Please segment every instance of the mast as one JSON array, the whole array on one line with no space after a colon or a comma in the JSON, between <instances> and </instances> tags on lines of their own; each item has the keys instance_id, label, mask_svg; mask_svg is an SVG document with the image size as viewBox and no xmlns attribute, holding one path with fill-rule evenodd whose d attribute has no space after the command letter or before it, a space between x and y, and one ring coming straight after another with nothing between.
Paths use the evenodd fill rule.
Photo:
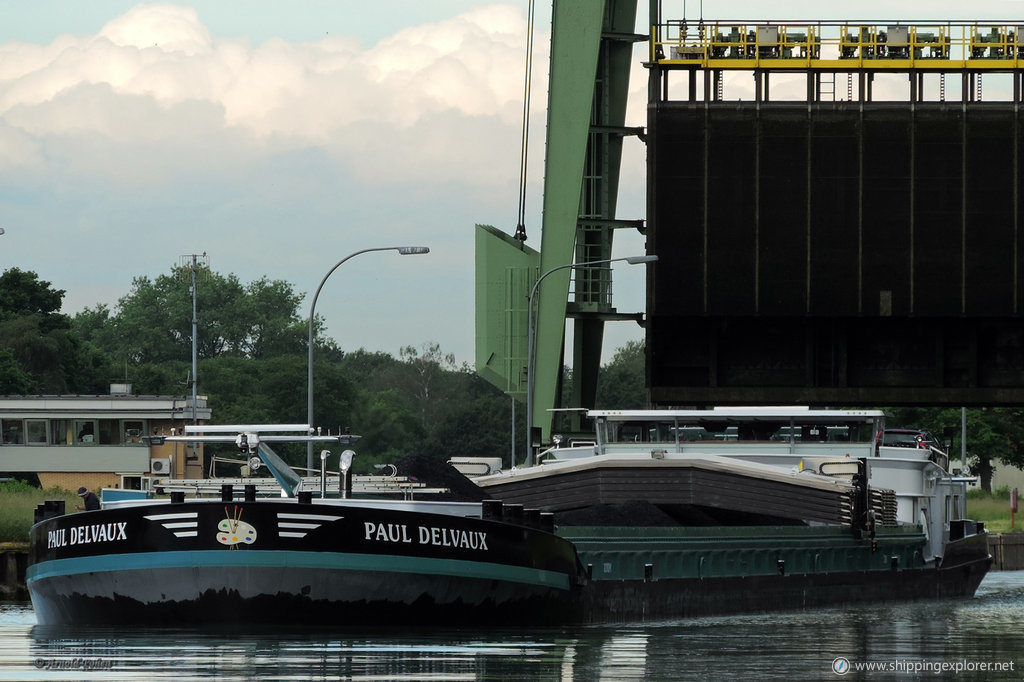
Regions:
<instances>
[{"instance_id":1,"label":"mast","mask_svg":"<svg viewBox=\"0 0 1024 682\"><path fill-rule=\"evenodd\" d=\"M191 420L193 425L198 424L197 413L197 388L198 384L197 371L198 358L197 343L197 328L198 324L197 309L197 290L198 272L200 268L208 270L209 266L209 258L205 252L201 254L193 254L182 256L183 260L190 259L190 289L192 300L192 364L190 380L191 394L191 407L192 415Z\"/></svg>"}]
</instances>

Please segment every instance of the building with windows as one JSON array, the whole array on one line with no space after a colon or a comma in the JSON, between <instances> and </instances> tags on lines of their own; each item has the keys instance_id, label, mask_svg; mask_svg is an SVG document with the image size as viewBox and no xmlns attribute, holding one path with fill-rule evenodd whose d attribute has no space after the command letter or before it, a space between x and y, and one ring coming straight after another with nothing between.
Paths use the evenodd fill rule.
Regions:
<instances>
[{"instance_id":1,"label":"building with windows","mask_svg":"<svg viewBox=\"0 0 1024 682\"><path fill-rule=\"evenodd\" d=\"M167 443L162 437L181 432L186 424L208 422L211 413L205 396L198 396L194 405L191 397L131 395L131 384L114 384L109 395L0 396L0 473L36 473L44 489L56 486L73 491L82 485L94 490L104 488L145 489L152 478L200 478L203 472L202 444Z\"/></svg>"}]
</instances>

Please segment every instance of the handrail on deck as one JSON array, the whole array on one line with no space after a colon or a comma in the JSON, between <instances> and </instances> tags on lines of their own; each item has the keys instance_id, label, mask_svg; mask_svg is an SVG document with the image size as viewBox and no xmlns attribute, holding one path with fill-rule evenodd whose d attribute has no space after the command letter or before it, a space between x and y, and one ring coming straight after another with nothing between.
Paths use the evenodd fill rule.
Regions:
<instances>
[{"instance_id":1,"label":"handrail on deck","mask_svg":"<svg viewBox=\"0 0 1024 682\"><path fill-rule=\"evenodd\" d=\"M670 20L652 27L650 34L650 61L661 65L696 67L705 69L834 70L899 70L919 69L946 71L965 69L1008 71L1024 69L1024 20L1003 22L833 22L705 21Z\"/></svg>"}]
</instances>

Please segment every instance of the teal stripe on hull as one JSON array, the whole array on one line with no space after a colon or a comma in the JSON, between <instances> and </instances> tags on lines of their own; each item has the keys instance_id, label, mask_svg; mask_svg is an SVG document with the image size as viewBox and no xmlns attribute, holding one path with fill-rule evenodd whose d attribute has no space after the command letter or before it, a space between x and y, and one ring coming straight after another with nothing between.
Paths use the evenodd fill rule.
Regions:
<instances>
[{"instance_id":1,"label":"teal stripe on hull","mask_svg":"<svg viewBox=\"0 0 1024 682\"><path fill-rule=\"evenodd\" d=\"M562 573L544 570L485 562L387 555L283 551L250 551L210 550L206 551L173 551L107 555L51 560L28 567L26 583L30 585L36 581L54 577L92 573L137 570L202 567L261 567L364 571L454 576L551 587L569 590L569 577Z\"/></svg>"}]
</instances>

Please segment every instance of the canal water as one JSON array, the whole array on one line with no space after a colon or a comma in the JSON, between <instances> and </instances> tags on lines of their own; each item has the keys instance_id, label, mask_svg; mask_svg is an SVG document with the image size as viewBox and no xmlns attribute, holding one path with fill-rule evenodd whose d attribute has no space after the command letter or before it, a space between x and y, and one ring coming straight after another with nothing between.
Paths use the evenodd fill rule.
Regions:
<instances>
[{"instance_id":1,"label":"canal water","mask_svg":"<svg viewBox=\"0 0 1024 682\"><path fill-rule=\"evenodd\" d=\"M412 628L285 631L223 629L57 629L38 626L29 604L0 604L0 680L47 679L217 679L484 680L590 680L826 679L1024 679L1024 571L989 573L974 599L931 601L866 607L705 618L650 623L556 628L416 629Z\"/></svg>"}]
</instances>

